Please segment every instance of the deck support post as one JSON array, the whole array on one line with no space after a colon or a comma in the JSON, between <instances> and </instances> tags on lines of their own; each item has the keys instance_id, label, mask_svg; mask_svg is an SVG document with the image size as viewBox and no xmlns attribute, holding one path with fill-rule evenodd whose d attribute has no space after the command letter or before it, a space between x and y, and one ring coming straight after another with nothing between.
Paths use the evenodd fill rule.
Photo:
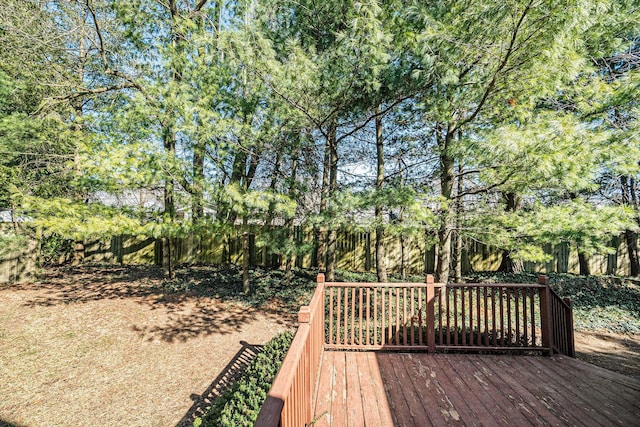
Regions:
<instances>
[{"instance_id":1,"label":"deck support post","mask_svg":"<svg viewBox=\"0 0 640 427\"><path fill-rule=\"evenodd\" d=\"M568 307L568 311L569 313L567 317L568 321L567 328L568 349L567 354L570 357L575 358L575 351L574 332L573 317L573 313L572 300L569 298L564 298L563 300Z\"/></svg>"},{"instance_id":2,"label":"deck support post","mask_svg":"<svg viewBox=\"0 0 640 427\"><path fill-rule=\"evenodd\" d=\"M540 313L541 317L542 343L543 347L549 348L549 355L553 355L553 332L551 306L551 292L549 286L549 278L544 275L540 275L538 279L539 284L546 285L543 289L540 290Z\"/></svg>"},{"instance_id":3,"label":"deck support post","mask_svg":"<svg viewBox=\"0 0 640 427\"><path fill-rule=\"evenodd\" d=\"M435 338L435 290L434 278L433 275L427 275L426 280L427 287L426 292L426 317L427 337L428 349L429 353L435 353L436 349Z\"/></svg>"}]
</instances>

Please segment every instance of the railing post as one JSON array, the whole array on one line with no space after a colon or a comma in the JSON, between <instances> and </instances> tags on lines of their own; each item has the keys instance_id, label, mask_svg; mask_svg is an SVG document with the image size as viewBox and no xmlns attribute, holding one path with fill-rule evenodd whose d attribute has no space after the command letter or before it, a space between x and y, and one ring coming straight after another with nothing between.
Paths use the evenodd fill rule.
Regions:
<instances>
[{"instance_id":1,"label":"railing post","mask_svg":"<svg viewBox=\"0 0 640 427\"><path fill-rule=\"evenodd\" d=\"M553 327L552 323L553 321L551 313L551 296L548 277L544 275L540 275L538 279L538 283L546 286L540 290L540 312L542 335L542 343L543 347L549 348L549 354L553 355Z\"/></svg>"},{"instance_id":2,"label":"railing post","mask_svg":"<svg viewBox=\"0 0 640 427\"><path fill-rule=\"evenodd\" d=\"M568 356L574 358L575 358L575 351L574 334L573 317L572 300L569 298L564 298L564 302L568 305L567 322L567 338L568 340L567 347Z\"/></svg>"},{"instance_id":3,"label":"railing post","mask_svg":"<svg viewBox=\"0 0 640 427\"><path fill-rule=\"evenodd\" d=\"M436 350L435 339L435 290L434 277L431 275L427 275L426 280L427 287L426 292L426 319L427 335L428 351L431 353L435 353Z\"/></svg>"},{"instance_id":4,"label":"railing post","mask_svg":"<svg viewBox=\"0 0 640 427\"><path fill-rule=\"evenodd\" d=\"M317 283L320 284L325 282L325 274L323 273L318 273L317 278Z\"/></svg>"},{"instance_id":5,"label":"railing post","mask_svg":"<svg viewBox=\"0 0 640 427\"><path fill-rule=\"evenodd\" d=\"M303 358L302 365L306 378L302 385L304 389L303 404L302 410L304 414L304 419L309 421L312 417L311 411L312 403L312 389L315 379L313 373L311 357L311 352L313 348L313 331L310 324L311 318L311 313L310 306L302 306L298 313L298 322L301 324L305 324L309 325L309 335L307 345L305 345L301 357Z\"/></svg>"},{"instance_id":6,"label":"railing post","mask_svg":"<svg viewBox=\"0 0 640 427\"><path fill-rule=\"evenodd\" d=\"M310 314L311 316L310 306L301 306L301 307L298 313L298 322L301 323L309 323L310 321Z\"/></svg>"}]
</instances>

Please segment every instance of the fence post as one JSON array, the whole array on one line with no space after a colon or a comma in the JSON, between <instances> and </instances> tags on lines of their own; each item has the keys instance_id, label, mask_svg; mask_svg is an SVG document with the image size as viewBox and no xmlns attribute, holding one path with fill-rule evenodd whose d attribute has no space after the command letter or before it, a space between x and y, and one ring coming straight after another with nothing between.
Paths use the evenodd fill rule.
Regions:
<instances>
[{"instance_id":1,"label":"fence post","mask_svg":"<svg viewBox=\"0 0 640 427\"><path fill-rule=\"evenodd\" d=\"M538 279L538 283L545 286L544 288L540 289L540 313L542 333L542 343L543 347L549 348L549 355L553 355L553 337L551 307L551 296L548 277L544 275L540 275Z\"/></svg>"},{"instance_id":2,"label":"fence post","mask_svg":"<svg viewBox=\"0 0 640 427\"><path fill-rule=\"evenodd\" d=\"M434 279L433 275L427 275L426 278L427 289L426 292L426 316L427 336L428 350L431 354L436 352L435 344L435 288Z\"/></svg>"}]
</instances>

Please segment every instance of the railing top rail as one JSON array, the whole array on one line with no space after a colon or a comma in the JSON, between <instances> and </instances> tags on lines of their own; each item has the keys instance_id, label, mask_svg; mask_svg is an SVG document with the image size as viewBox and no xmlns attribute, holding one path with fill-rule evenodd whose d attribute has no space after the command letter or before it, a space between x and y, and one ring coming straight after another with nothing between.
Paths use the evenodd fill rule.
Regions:
<instances>
[{"instance_id":1,"label":"railing top rail","mask_svg":"<svg viewBox=\"0 0 640 427\"><path fill-rule=\"evenodd\" d=\"M569 299L563 298L558 295L554 290L550 288L550 292L551 296L567 309L571 309L572 307Z\"/></svg>"},{"instance_id":2,"label":"railing top rail","mask_svg":"<svg viewBox=\"0 0 640 427\"><path fill-rule=\"evenodd\" d=\"M476 287L499 288L545 288L546 286L541 284L537 284L507 283L450 283L445 286L450 287Z\"/></svg>"},{"instance_id":3,"label":"railing top rail","mask_svg":"<svg viewBox=\"0 0 640 427\"><path fill-rule=\"evenodd\" d=\"M433 286L437 288L447 287L451 288L474 287L501 288L522 288L533 289L544 288L547 286L540 284L504 283L497 284L475 283L432 283L400 282L386 282L382 283L378 282L324 282L325 287L340 288L350 287L363 288L387 288L391 287L406 288L425 288L429 286Z\"/></svg>"},{"instance_id":4,"label":"railing top rail","mask_svg":"<svg viewBox=\"0 0 640 427\"><path fill-rule=\"evenodd\" d=\"M300 360L303 356L305 343L310 332L308 323L300 324L285 358L262 407L254 425L264 427L276 427L280 425L281 412L288 397L291 385L294 381L297 372L296 368Z\"/></svg>"},{"instance_id":5,"label":"railing top rail","mask_svg":"<svg viewBox=\"0 0 640 427\"><path fill-rule=\"evenodd\" d=\"M369 287L369 288L376 287L418 287L425 288L430 285L434 285L436 287L441 287L446 285L440 283L433 283L429 284L425 283L395 282L383 282L385 283L377 282L325 282L325 287L332 287L336 288L349 287L360 287L364 288Z\"/></svg>"}]
</instances>

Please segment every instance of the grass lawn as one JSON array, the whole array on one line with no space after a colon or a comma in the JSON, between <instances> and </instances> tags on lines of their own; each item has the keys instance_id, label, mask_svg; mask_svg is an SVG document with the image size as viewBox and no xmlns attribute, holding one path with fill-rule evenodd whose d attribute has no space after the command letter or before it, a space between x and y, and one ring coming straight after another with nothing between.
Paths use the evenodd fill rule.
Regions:
<instances>
[{"instance_id":1,"label":"grass lawn","mask_svg":"<svg viewBox=\"0 0 640 427\"><path fill-rule=\"evenodd\" d=\"M241 292L240 271L235 266L219 267L196 266L179 270L177 281L163 281L156 267L83 266L79 268L62 268L47 270L37 283L0 286L0 382L3 386L0 402L0 426L187 426L240 374L262 345L279 332L293 328L296 310L307 302L315 286L315 273L297 270L292 282L285 282L281 271L252 270L253 295L247 297ZM551 275L551 283L562 295L573 297L577 330L576 345L579 358L640 378L640 290L636 284L613 278L579 278L568 275ZM491 273L469 277L473 281L534 282L536 275L503 276ZM341 272L339 278L345 280L375 280L373 275Z\"/></svg>"}]
</instances>

